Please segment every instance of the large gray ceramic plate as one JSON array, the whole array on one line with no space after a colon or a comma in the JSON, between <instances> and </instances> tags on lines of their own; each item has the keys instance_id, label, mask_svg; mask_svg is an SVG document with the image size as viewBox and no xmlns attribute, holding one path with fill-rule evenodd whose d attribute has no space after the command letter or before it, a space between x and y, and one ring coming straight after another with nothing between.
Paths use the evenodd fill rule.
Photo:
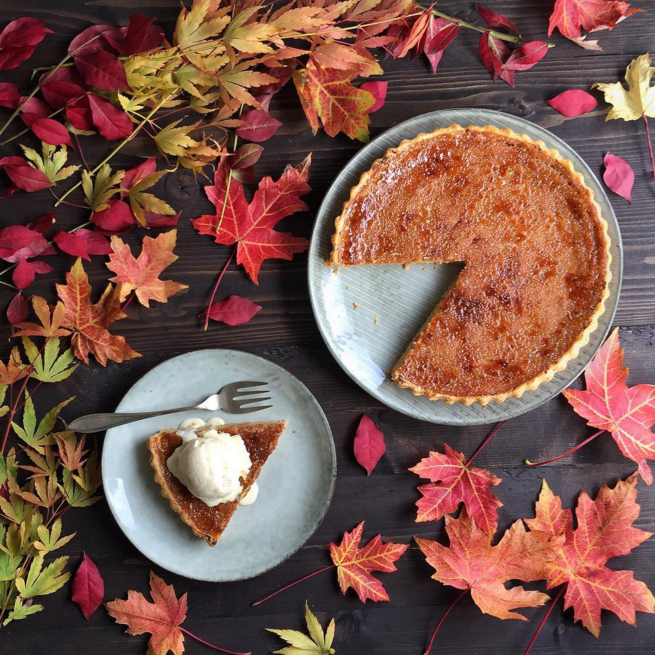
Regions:
<instances>
[{"instance_id":1,"label":"large gray ceramic plate","mask_svg":"<svg viewBox=\"0 0 655 655\"><path fill-rule=\"evenodd\" d=\"M150 371L129 390L117 408L119 412L147 411L196 404L228 383L243 380L266 381L271 389L272 409L234 417L222 412L195 411L150 419L108 430L104 441L102 461L104 490L111 509L120 527L136 548L158 565L182 576L205 581L230 581L254 577L276 566L297 551L314 532L328 509L336 477L336 458L330 427L317 401L300 381L284 369L264 359L239 351L211 349L187 353L164 362ZM172 510L154 480L146 443L148 437L162 429L176 427L185 418L197 416L205 420L214 415L220 416L227 422L262 421L286 419L289 423L276 449L264 466L258 480L260 495L253 505L239 508L215 548L196 537Z\"/></svg>"},{"instance_id":2,"label":"large gray ceramic plate","mask_svg":"<svg viewBox=\"0 0 655 655\"><path fill-rule=\"evenodd\" d=\"M386 405L409 416L439 424L458 425L485 424L515 417L534 409L559 393L577 378L596 352L610 328L618 301L622 272L622 247L618 224L609 200L599 182L581 157L563 141L548 131L526 120L491 110L464 109L438 111L416 117L388 130L359 151L339 175L326 195L318 214L309 253L309 289L318 326L333 356L351 378L370 394ZM423 324L458 273L457 265L413 266L407 270L400 266L366 266L343 269L336 275L324 263L330 253L334 222L362 174L390 148L421 133L453 124L506 127L544 142L571 161L593 191L608 224L612 247L612 278L607 308L589 342L577 358L549 382L519 398L511 398L502 403L463 405L429 401L393 384L386 375Z\"/></svg>"}]
</instances>

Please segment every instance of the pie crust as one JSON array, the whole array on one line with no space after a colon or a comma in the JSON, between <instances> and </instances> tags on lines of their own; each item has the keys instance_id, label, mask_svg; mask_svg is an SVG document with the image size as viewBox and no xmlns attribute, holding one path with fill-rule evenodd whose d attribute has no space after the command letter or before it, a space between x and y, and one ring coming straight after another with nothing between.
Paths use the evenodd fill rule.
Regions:
<instances>
[{"instance_id":1,"label":"pie crust","mask_svg":"<svg viewBox=\"0 0 655 655\"><path fill-rule=\"evenodd\" d=\"M414 151L418 157L425 151L425 161L416 165L426 165L432 140L443 138L462 139L479 140L480 144L490 145L485 141L488 137L498 141L498 146L516 152L528 166L526 178L540 166L547 171L545 175L560 176L561 185L551 191L553 199L558 198L559 205L552 204L562 214L562 206L570 208L570 216L550 218L552 225L558 225L558 229L572 229L568 226L579 217L571 204L567 205L557 194L571 193L579 202L580 228L588 231L588 236L592 243L589 261L595 264L595 268L585 260L577 263L595 277L593 292L583 285L575 288L575 282L578 278L572 277L570 297L574 298L576 293L582 296L589 291L585 312L578 317L581 329L572 339L562 340L556 360L550 361L544 356L542 370L535 371L526 379L518 379L511 388L501 388L490 386L489 390L477 388L473 393L452 392L447 389L448 383L437 389L431 380L412 379L413 373L421 368L423 363L432 364L425 357L429 358L429 347L422 343L423 338L429 341L431 324L437 325L440 318L440 312L445 303L452 304L462 273L453 286L444 296L390 373L391 379L399 386L410 389L416 396L425 395L432 401L441 400L451 404L458 402L469 406L475 402L485 405L492 401L502 402L511 397L520 397L527 391L535 390L539 385L552 379L556 373L565 369L569 361L575 359L597 327L599 317L603 314L609 291L611 254L606 220L602 219L600 205L595 201L593 191L585 184L583 176L575 170L572 163L561 156L557 150L548 148L542 141L536 141L523 134L517 133L510 129L500 129L493 126L476 126L464 127L453 125L447 128L441 128L429 133L423 133L388 150L383 157L374 162L370 170L363 174L359 182L351 191L350 198L344 205L342 212L335 222L335 230L332 240L333 250L326 264L335 267L368 264L420 264L464 261L466 270L469 266L465 258L450 257L444 258L430 257L430 249L437 250L439 238L443 242L449 238L449 225L436 227L443 228L436 236L428 236L424 243L415 244L414 257L394 258L393 249L397 246L391 237L385 251L385 245L381 238L374 243L367 243L366 222L362 219L357 222L365 210L361 209L373 194L379 193L381 198L378 203L387 202L386 197L392 198L387 204L398 212L398 201L393 198L394 183L392 166L395 161L402 163L401 157L411 156ZM557 237L570 239L572 256L581 256L578 250L584 254L586 245L576 241L572 232ZM454 184L467 184L464 174L458 177L456 167L452 176ZM425 359L411 369L412 359L421 349ZM414 216L400 217L394 220L416 221L410 229L420 229L420 219L417 223ZM550 201L546 194L533 202L540 206ZM533 356L530 366L534 369L540 365L539 356ZM461 225L460 229L467 229L466 218L457 220L455 225ZM525 186L526 199L534 190L526 181ZM377 214L373 211L365 216L372 221L377 220ZM490 236L499 245L505 247L501 237ZM563 324L559 331L563 332L574 328ZM534 157L534 171L530 170L530 157ZM582 215L593 217L584 224ZM465 374L460 387L466 387ZM384 209L384 205L377 204L376 210ZM402 176L411 175L411 170L406 173L404 168ZM384 172L388 170L388 178L381 178ZM520 147L508 140L519 141ZM424 176L421 180L429 182L429 178ZM447 175L439 168L439 175ZM360 232L356 232L359 225L363 225ZM448 161L443 168L448 172ZM559 227L558 219L562 221L563 227ZM476 265L474 260L470 265L471 269ZM495 225L504 226L499 220ZM520 248L516 248L513 253L520 252ZM520 217L516 220L530 221ZM377 180L382 182L376 188ZM547 224L542 222L539 229ZM508 217L513 220L516 214ZM475 387L477 383L472 383L471 388ZM477 374L474 367L472 373ZM422 199L417 202L427 202ZM487 279L490 284L494 281Z\"/></svg>"}]
</instances>

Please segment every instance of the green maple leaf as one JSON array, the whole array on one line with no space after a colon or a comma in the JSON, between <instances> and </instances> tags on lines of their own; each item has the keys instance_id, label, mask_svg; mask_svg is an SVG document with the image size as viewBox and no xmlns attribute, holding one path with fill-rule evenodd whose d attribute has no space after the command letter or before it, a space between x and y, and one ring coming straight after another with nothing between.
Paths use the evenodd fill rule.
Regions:
<instances>
[{"instance_id":1,"label":"green maple leaf","mask_svg":"<svg viewBox=\"0 0 655 655\"><path fill-rule=\"evenodd\" d=\"M23 425L21 426L14 422L11 423L14 431L23 441L36 450L41 452L43 446L52 445L54 442L50 434L54 428L58 417L61 410L73 400L73 398L67 399L53 408L37 423L36 413L32 399L28 392L26 392L26 399L23 411Z\"/></svg>"},{"instance_id":2,"label":"green maple leaf","mask_svg":"<svg viewBox=\"0 0 655 655\"><path fill-rule=\"evenodd\" d=\"M306 602L305 611L305 615L309 636L301 632L293 630L288 630L268 629L268 631L277 635L286 641L290 646L274 651L274 655L332 655L336 652L332 647L335 631L335 623L334 619L331 620L326 631L324 632L317 618L311 611Z\"/></svg>"},{"instance_id":3,"label":"green maple leaf","mask_svg":"<svg viewBox=\"0 0 655 655\"><path fill-rule=\"evenodd\" d=\"M29 361L32 362L33 371L29 376L42 382L51 383L59 382L69 377L77 369L77 365L70 366L74 359L74 355L72 349L68 349L60 353L60 338L50 338L46 343L43 354L39 354L39 350L35 344L28 338L22 338L23 345Z\"/></svg>"},{"instance_id":4,"label":"green maple leaf","mask_svg":"<svg viewBox=\"0 0 655 655\"><path fill-rule=\"evenodd\" d=\"M200 145L200 143L191 137L190 133L198 127L199 123L195 123L191 125L186 125L178 126L181 121L181 119L168 125L155 135L154 140L157 146L162 153L176 156L183 156L187 149Z\"/></svg>"},{"instance_id":5,"label":"green maple leaf","mask_svg":"<svg viewBox=\"0 0 655 655\"><path fill-rule=\"evenodd\" d=\"M30 602L24 603L22 598L18 597L15 601L14 607L8 615L6 619L2 625L6 625L13 620L19 620L24 619L28 616L44 610L43 606L39 604L33 604Z\"/></svg>"},{"instance_id":6,"label":"green maple leaf","mask_svg":"<svg viewBox=\"0 0 655 655\"><path fill-rule=\"evenodd\" d=\"M178 18L173 40L173 44L185 47L219 35L230 22L229 6L209 15L212 0L201 0L194 3L190 9L183 8Z\"/></svg>"},{"instance_id":7,"label":"green maple leaf","mask_svg":"<svg viewBox=\"0 0 655 655\"><path fill-rule=\"evenodd\" d=\"M44 562L43 557L37 556L33 560L28 573L26 577L20 577L16 579L15 584L20 596L25 599L53 593L60 589L70 578L70 574L63 571L69 557L60 557L56 559L43 569Z\"/></svg>"},{"instance_id":8,"label":"green maple leaf","mask_svg":"<svg viewBox=\"0 0 655 655\"><path fill-rule=\"evenodd\" d=\"M85 507L91 505L100 500L101 496L94 495L102 483L100 468L98 464L97 453L94 449L85 464L74 473L66 468L63 473L63 481L62 490L67 502L72 506L77 507Z\"/></svg>"},{"instance_id":9,"label":"green maple leaf","mask_svg":"<svg viewBox=\"0 0 655 655\"><path fill-rule=\"evenodd\" d=\"M166 170L162 170L149 174L134 184L129 190L128 195L131 208L139 223L144 226L146 225L146 219L144 213L146 211L168 216L173 216L176 212L169 204L150 193L144 191L152 187L170 171Z\"/></svg>"},{"instance_id":10,"label":"green maple leaf","mask_svg":"<svg viewBox=\"0 0 655 655\"><path fill-rule=\"evenodd\" d=\"M21 146L26 158L33 164L35 168L43 172L53 184L68 178L80 168L79 164L65 167L68 156L67 146L63 145L58 148L43 142L41 155L35 150L22 145Z\"/></svg>"},{"instance_id":11,"label":"green maple leaf","mask_svg":"<svg viewBox=\"0 0 655 655\"><path fill-rule=\"evenodd\" d=\"M82 185L86 202L93 212L98 212L108 208L108 201L116 194L120 191L120 183L125 174L125 171L119 171L113 174L111 168L108 164L104 164L93 179L88 171L82 171Z\"/></svg>"},{"instance_id":12,"label":"green maple leaf","mask_svg":"<svg viewBox=\"0 0 655 655\"><path fill-rule=\"evenodd\" d=\"M61 538L62 524L61 519L57 519L49 531L45 525L40 525L37 530L39 541L34 542L34 546L41 556L60 548L70 541L74 537L76 532Z\"/></svg>"}]
</instances>

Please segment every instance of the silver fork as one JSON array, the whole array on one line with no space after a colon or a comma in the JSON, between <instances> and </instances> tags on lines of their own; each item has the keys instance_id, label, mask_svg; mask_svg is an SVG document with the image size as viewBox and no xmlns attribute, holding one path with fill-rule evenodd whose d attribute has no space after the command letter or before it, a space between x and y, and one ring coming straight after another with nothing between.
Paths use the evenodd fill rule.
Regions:
<instances>
[{"instance_id":1,"label":"silver fork","mask_svg":"<svg viewBox=\"0 0 655 655\"><path fill-rule=\"evenodd\" d=\"M264 394L270 393L268 388L254 390L255 387L266 387L266 382L242 381L229 384L221 388L219 392L210 396L202 402L193 406L147 412L129 413L100 413L87 415L74 420L68 425L68 429L83 433L91 433L105 430L148 418L198 409L212 411L222 410L232 414L244 414L263 410L272 407L271 405L252 404L268 401L271 397L260 397Z\"/></svg>"}]
</instances>

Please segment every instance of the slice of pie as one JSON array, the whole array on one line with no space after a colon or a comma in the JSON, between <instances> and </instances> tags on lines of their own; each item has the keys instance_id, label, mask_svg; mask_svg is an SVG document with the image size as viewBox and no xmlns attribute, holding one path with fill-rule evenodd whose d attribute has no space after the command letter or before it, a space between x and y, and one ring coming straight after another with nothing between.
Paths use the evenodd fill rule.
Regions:
<instances>
[{"instance_id":1,"label":"slice of pie","mask_svg":"<svg viewBox=\"0 0 655 655\"><path fill-rule=\"evenodd\" d=\"M238 500L210 507L191 493L169 470L167 464L168 459L183 442L182 437L174 430L164 430L148 438L148 446L151 456L151 464L155 472L155 479L160 486L162 494L185 523L190 526L196 535L206 540L209 545L215 547L239 505ZM258 477L263 466L276 447L279 439L287 425L286 421L270 422L231 424L220 426L220 431L233 435L240 435L251 459L252 465L246 479L242 480L243 488L243 498Z\"/></svg>"},{"instance_id":2,"label":"slice of pie","mask_svg":"<svg viewBox=\"0 0 655 655\"><path fill-rule=\"evenodd\" d=\"M329 266L463 262L464 269L390 373L394 382L432 400L485 404L523 395L560 372L589 340L609 294L610 268L610 243L600 209L582 176L555 150L506 128L453 126L411 139L388 151L363 175L337 219Z\"/></svg>"}]
</instances>

